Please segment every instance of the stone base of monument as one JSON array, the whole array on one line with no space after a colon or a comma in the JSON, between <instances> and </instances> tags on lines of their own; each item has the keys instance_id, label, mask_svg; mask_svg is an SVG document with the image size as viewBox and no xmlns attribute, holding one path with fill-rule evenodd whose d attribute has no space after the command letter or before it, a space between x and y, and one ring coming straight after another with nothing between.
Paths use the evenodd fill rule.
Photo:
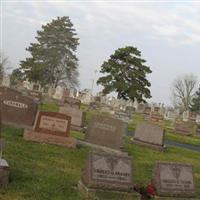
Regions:
<instances>
[{"instance_id":1,"label":"stone base of monument","mask_svg":"<svg viewBox=\"0 0 200 200\"><path fill-rule=\"evenodd\" d=\"M55 145L64 146L68 148L76 148L77 140L71 137L65 137L49 134L43 133L39 133L32 130L29 130L25 129L24 132L23 137L25 140L37 142L42 143L54 144Z\"/></svg>"},{"instance_id":2,"label":"stone base of monument","mask_svg":"<svg viewBox=\"0 0 200 200\"><path fill-rule=\"evenodd\" d=\"M82 181L79 181L78 186L78 190L82 196L86 198L87 199L101 199L97 197L99 196L103 199L115 199L132 200L140 200L140 194L137 193L133 191L134 192L126 192L120 191L106 190L100 189L88 188L88 187L84 185Z\"/></svg>"},{"instance_id":3,"label":"stone base of monument","mask_svg":"<svg viewBox=\"0 0 200 200\"><path fill-rule=\"evenodd\" d=\"M89 146L93 148L94 149L102 151L106 153L113 153L119 155L128 155L128 153L123 151L114 149L107 147L95 144L92 144L92 143L81 140L79 140L78 139L77 144L82 145Z\"/></svg>"},{"instance_id":4,"label":"stone base of monument","mask_svg":"<svg viewBox=\"0 0 200 200\"><path fill-rule=\"evenodd\" d=\"M0 159L0 186L7 186L9 182L9 175L10 173L9 166L6 160L2 159Z\"/></svg>"},{"instance_id":5,"label":"stone base of monument","mask_svg":"<svg viewBox=\"0 0 200 200\"><path fill-rule=\"evenodd\" d=\"M165 151L166 150L166 146L162 146L148 143L141 141L140 141L136 139L132 139L132 143L135 144L146 147L150 147L150 148L162 151Z\"/></svg>"},{"instance_id":6,"label":"stone base of monument","mask_svg":"<svg viewBox=\"0 0 200 200\"><path fill-rule=\"evenodd\" d=\"M83 131L83 127L82 127L71 125L71 128L70 129L74 131L84 132Z\"/></svg>"},{"instance_id":7,"label":"stone base of monument","mask_svg":"<svg viewBox=\"0 0 200 200\"><path fill-rule=\"evenodd\" d=\"M190 198L186 197L188 198L178 197L165 197L155 196L154 199L161 200L199 200L195 198Z\"/></svg>"}]
</instances>

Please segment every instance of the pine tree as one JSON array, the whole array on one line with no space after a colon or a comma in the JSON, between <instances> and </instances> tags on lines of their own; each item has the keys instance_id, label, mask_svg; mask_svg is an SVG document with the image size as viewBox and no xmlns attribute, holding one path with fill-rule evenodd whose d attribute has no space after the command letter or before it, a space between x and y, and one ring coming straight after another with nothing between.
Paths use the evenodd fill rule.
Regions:
<instances>
[{"instance_id":1,"label":"pine tree","mask_svg":"<svg viewBox=\"0 0 200 200\"><path fill-rule=\"evenodd\" d=\"M192 100L191 111L196 112L194 113L200 114L200 86L197 92L196 90L196 92L194 98Z\"/></svg>"},{"instance_id":2,"label":"pine tree","mask_svg":"<svg viewBox=\"0 0 200 200\"><path fill-rule=\"evenodd\" d=\"M102 64L100 72L106 75L99 78L97 84L103 85L103 91L102 91L104 95L108 94L112 92L117 92L118 97L126 100L130 99L132 100L137 99L139 102L144 101L145 103L145 98L150 98L151 96L149 88L151 85L149 81L147 80L146 75L152 72L149 67L145 65L145 60L141 58L141 53L136 47L128 46L124 48L120 48L115 51L113 55L111 55L109 59Z\"/></svg>"},{"instance_id":3,"label":"pine tree","mask_svg":"<svg viewBox=\"0 0 200 200\"><path fill-rule=\"evenodd\" d=\"M24 61L21 61L21 69L24 73L26 78L27 78L31 81L38 81L42 86L47 84L56 87L60 81L65 82L66 84L74 87L78 85L78 60L75 54L77 47L79 44L75 31L69 17L58 17L58 18L42 26L42 30L37 32L37 43L31 43L29 48L25 49L30 52L31 56Z\"/></svg>"}]
</instances>

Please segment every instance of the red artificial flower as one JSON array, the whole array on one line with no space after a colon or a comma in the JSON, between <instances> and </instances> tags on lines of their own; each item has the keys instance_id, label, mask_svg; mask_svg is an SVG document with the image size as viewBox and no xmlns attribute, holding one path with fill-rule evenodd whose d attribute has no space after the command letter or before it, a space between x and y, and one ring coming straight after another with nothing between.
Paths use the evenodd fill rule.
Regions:
<instances>
[{"instance_id":1,"label":"red artificial flower","mask_svg":"<svg viewBox=\"0 0 200 200\"><path fill-rule=\"evenodd\" d=\"M148 183L147 189L147 193L152 196L156 195L155 194L155 190L154 186L150 183L149 185Z\"/></svg>"}]
</instances>

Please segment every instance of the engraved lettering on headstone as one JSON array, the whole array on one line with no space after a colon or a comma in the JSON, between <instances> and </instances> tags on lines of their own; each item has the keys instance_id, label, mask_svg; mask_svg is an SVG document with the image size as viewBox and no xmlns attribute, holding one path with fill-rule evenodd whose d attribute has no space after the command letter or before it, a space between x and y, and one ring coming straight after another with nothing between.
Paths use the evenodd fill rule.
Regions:
<instances>
[{"instance_id":1,"label":"engraved lettering on headstone","mask_svg":"<svg viewBox=\"0 0 200 200\"><path fill-rule=\"evenodd\" d=\"M4 100L3 103L6 105L14 107L23 109L27 109L28 107L28 105L20 102L8 100Z\"/></svg>"},{"instance_id":2,"label":"engraved lettering on headstone","mask_svg":"<svg viewBox=\"0 0 200 200\"><path fill-rule=\"evenodd\" d=\"M40 128L46 129L52 131L58 131L65 132L67 129L68 124L68 120L61 119L57 119L53 117L45 116L41 116L41 119L39 127Z\"/></svg>"}]
</instances>

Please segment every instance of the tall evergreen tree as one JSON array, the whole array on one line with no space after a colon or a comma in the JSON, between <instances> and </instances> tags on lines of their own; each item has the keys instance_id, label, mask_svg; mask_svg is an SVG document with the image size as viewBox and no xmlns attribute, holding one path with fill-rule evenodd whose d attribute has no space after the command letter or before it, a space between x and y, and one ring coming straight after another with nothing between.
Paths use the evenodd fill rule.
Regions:
<instances>
[{"instance_id":1,"label":"tall evergreen tree","mask_svg":"<svg viewBox=\"0 0 200 200\"><path fill-rule=\"evenodd\" d=\"M70 17L59 17L46 24L42 26L42 30L37 32L37 43L31 43L29 48L25 49L31 53L31 57L27 58L23 61L21 61L21 68L27 78L31 81L38 81L42 85L49 84L55 88L60 81L67 83L66 84L74 87L78 85L78 60L75 53L78 45L79 45L78 38L72 23L69 18Z\"/></svg>"},{"instance_id":2,"label":"tall evergreen tree","mask_svg":"<svg viewBox=\"0 0 200 200\"><path fill-rule=\"evenodd\" d=\"M151 96L149 88L151 85L146 76L152 72L149 67L145 65L145 60L141 58L141 53L136 47L128 46L124 48L120 48L115 51L113 55L111 55L109 59L102 64L100 72L106 75L99 78L97 84L103 85L103 91L102 91L104 95L108 94L112 92L117 92L118 97L126 100L130 99L132 100L136 99L140 102L141 101L145 101L146 98L150 98Z\"/></svg>"},{"instance_id":3,"label":"tall evergreen tree","mask_svg":"<svg viewBox=\"0 0 200 200\"><path fill-rule=\"evenodd\" d=\"M200 114L200 86L197 92L196 90L196 92L194 98L192 100L191 111L196 112L194 113Z\"/></svg>"}]
</instances>

